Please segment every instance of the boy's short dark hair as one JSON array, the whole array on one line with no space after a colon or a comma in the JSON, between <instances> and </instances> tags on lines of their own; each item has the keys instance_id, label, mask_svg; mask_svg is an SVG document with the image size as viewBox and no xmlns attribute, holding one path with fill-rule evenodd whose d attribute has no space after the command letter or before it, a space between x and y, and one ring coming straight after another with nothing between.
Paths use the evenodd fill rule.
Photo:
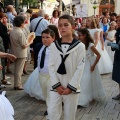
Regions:
<instances>
[{"instance_id":1,"label":"boy's short dark hair","mask_svg":"<svg viewBox=\"0 0 120 120\"><path fill-rule=\"evenodd\" d=\"M62 19L67 19L72 26L75 26L75 23L72 16L68 15L62 15L64 16L60 16L59 19L59 20Z\"/></svg>"},{"instance_id":2,"label":"boy's short dark hair","mask_svg":"<svg viewBox=\"0 0 120 120\"><path fill-rule=\"evenodd\" d=\"M117 17L117 14L115 13L110 13L112 14L109 16L113 16Z\"/></svg>"},{"instance_id":3,"label":"boy's short dark hair","mask_svg":"<svg viewBox=\"0 0 120 120\"><path fill-rule=\"evenodd\" d=\"M43 33L47 34L51 34L49 35L53 38L55 38L55 34L53 30L49 29L44 29L46 30L42 31L42 35Z\"/></svg>"}]
</instances>

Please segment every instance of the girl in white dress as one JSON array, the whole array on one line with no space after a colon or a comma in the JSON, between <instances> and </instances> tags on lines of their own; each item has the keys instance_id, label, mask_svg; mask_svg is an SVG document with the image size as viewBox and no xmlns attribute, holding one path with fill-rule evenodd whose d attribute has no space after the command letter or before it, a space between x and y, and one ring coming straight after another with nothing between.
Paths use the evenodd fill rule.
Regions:
<instances>
[{"instance_id":1,"label":"girl in white dress","mask_svg":"<svg viewBox=\"0 0 120 120\"><path fill-rule=\"evenodd\" d=\"M85 107L88 107L90 102L94 99L97 100L103 100L105 98L105 94L104 90L102 86L101 79L98 68L97 64L100 58L100 54L95 47L95 45L94 45L92 37L90 35L89 31L86 29L80 29L78 32L79 39L85 44L86 50L85 64L83 73L82 78L80 82L80 86L81 90L78 102L78 105ZM96 54L96 58L95 56Z\"/></svg>"},{"instance_id":2,"label":"girl in white dress","mask_svg":"<svg viewBox=\"0 0 120 120\"><path fill-rule=\"evenodd\" d=\"M14 114L14 110L11 104L7 98L5 97L6 91L4 91L0 93L0 120L14 120L13 116Z\"/></svg>"},{"instance_id":3,"label":"girl in white dress","mask_svg":"<svg viewBox=\"0 0 120 120\"><path fill-rule=\"evenodd\" d=\"M113 63L114 57L114 51L112 51L110 46L107 46L107 43L110 42L114 42L115 43L116 42L115 38L116 30L115 31L116 27L116 23L114 20L112 23L111 21L110 27L107 33L106 37L105 46L108 53Z\"/></svg>"},{"instance_id":4,"label":"girl in white dress","mask_svg":"<svg viewBox=\"0 0 120 120\"><path fill-rule=\"evenodd\" d=\"M101 57L98 63L98 67L100 74L102 74L111 73L112 71L112 62L106 50L103 45L102 46L100 39L102 38L100 36L101 32L104 32L100 29L98 29L96 24L95 19L91 18L88 18L86 22L86 27L87 25L88 30L90 33L90 34L92 37L94 41L94 44L97 50L98 50L101 55Z\"/></svg>"},{"instance_id":5,"label":"girl in white dress","mask_svg":"<svg viewBox=\"0 0 120 120\"><path fill-rule=\"evenodd\" d=\"M24 91L30 95L32 97L34 97L39 100L44 100L44 99L41 86L40 87L39 77L39 73L38 66L30 75L26 82L25 83L23 87L24 87Z\"/></svg>"}]
</instances>

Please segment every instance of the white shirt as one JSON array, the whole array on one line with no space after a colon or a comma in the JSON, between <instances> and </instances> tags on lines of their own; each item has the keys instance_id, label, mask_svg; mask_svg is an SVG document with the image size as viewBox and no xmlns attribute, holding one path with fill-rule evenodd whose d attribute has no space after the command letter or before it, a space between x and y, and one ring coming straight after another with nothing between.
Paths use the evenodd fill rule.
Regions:
<instances>
[{"instance_id":1,"label":"white shirt","mask_svg":"<svg viewBox=\"0 0 120 120\"><path fill-rule=\"evenodd\" d=\"M41 36L41 34L43 30L47 29L48 26L50 23L42 17L39 17L32 20L30 24L30 31L34 32L35 28L38 22L41 18L42 20L40 22L37 28L35 33L36 36ZM42 18L43 18L43 19Z\"/></svg>"},{"instance_id":2,"label":"white shirt","mask_svg":"<svg viewBox=\"0 0 120 120\"><path fill-rule=\"evenodd\" d=\"M70 45L66 43L62 43L61 45L63 53L66 54L67 51Z\"/></svg>"},{"instance_id":3,"label":"white shirt","mask_svg":"<svg viewBox=\"0 0 120 120\"><path fill-rule=\"evenodd\" d=\"M45 56L44 67L41 69L40 67L41 55L43 51L46 46L43 45L39 52L38 57L38 68L39 72L45 74L49 74L48 69L48 64L50 51L50 47L47 47L46 49Z\"/></svg>"}]
</instances>

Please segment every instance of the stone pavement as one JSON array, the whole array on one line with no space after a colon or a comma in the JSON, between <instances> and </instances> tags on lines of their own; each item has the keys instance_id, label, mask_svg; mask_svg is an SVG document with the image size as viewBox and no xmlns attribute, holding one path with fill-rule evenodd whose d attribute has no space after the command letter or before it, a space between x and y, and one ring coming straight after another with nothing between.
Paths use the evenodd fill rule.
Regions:
<instances>
[{"instance_id":1,"label":"stone pavement","mask_svg":"<svg viewBox=\"0 0 120 120\"><path fill-rule=\"evenodd\" d=\"M78 108L76 116L76 120L120 120L120 101L118 101L112 100L112 97L118 94L118 88L117 84L113 81L111 79L111 74L107 74L109 75L102 75L102 82L104 87L106 91L107 98L105 101L101 102L95 102L91 104L88 108ZM8 87L4 89L2 89L7 91L7 96L10 101L12 104L14 108L15 112L15 117L14 115L15 120L46 120L46 119L43 114L46 110L46 106L44 101L38 100L37 100L34 98L32 98L27 94L23 91L18 91L13 89L13 79L13 75L9 74L6 74L11 77L9 81L12 83L12 85L6 86ZM27 68L30 73L33 71L33 66L32 64L28 64ZM27 80L28 76L28 75L26 76L22 76L22 81L23 83ZM62 115L61 120L63 120L63 116ZM13 64L12 66L12 71L13 69Z\"/></svg>"}]
</instances>

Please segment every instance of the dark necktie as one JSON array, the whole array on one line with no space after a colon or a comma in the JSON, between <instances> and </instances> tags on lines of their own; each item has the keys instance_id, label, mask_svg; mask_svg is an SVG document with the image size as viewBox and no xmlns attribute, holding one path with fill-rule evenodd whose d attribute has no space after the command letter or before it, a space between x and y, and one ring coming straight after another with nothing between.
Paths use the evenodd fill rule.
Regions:
<instances>
[{"instance_id":1,"label":"dark necktie","mask_svg":"<svg viewBox=\"0 0 120 120\"><path fill-rule=\"evenodd\" d=\"M45 47L43 51L42 51L40 64L40 65L41 70L44 66L45 57L46 49L48 47Z\"/></svg>"},{"instance_id":2,"label":"dark necktie","mask_svg":"<svg viewBox=\"0 0 120 120\"><path fill-rule=\"evenodd\" d=\"M68 54L63 57L63 55L61 55L61 64L60 64L58 69L57 72L57 73L62 74L62 75L67 74L65 66L65 62L66 58L70 55Z\"/></svg>"}]
</instances>

